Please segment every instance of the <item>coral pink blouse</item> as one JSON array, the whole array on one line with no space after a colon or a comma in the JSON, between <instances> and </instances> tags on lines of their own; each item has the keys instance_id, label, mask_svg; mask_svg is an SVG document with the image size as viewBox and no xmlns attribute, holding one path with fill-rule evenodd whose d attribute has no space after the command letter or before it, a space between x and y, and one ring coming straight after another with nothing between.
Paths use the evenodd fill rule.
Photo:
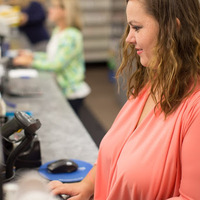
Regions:
<instances>
[{"instance_id":1,"label":"coral pink blouse","mask_svg":"<svg viewBox=\"0 0 200 200\"><path fill-rule=\"evenodd\" d=\"M94 200L164 200L168 199L173 200L200 200L200 90L197 91L180 105L178 109L172 114L168 118L164 119L164 114L159 115L155 114L153 108L142 122L137 127L137 123L149 94L147 89L144 89L136 99L128 100L118 115L109 131L101 142L97 164L97 169Z\"/></svg>"}]
</instances>

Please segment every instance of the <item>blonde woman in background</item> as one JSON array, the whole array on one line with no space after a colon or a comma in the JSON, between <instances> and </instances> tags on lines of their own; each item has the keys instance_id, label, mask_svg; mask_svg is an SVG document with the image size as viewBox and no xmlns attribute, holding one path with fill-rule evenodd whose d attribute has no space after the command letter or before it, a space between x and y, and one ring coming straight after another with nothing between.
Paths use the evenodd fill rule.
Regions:
<instances>
[{"instance_id":1,"label":"blonde woman in background","mask_svg":"<svg viewBox=\"0 0 200 200\"><path fill-rule=\"evenodd\" d=\"M83 51L83 40L81 30L80 10L78 4L76 0L52 0L49 8L49 12L48 17L49 21L55 24L55 27L52 33L52 35L47 47L46 53L39 52L35 53L30 53L26 51L21 51L17 57L13 60L13 64L17 66L32 67L41 70L47 70L55 72L57 81L62 90L63 93L76 113L79 114L79 111L84 99L90 92L90 87L84 82L85 74L85 65Z\"/></svg>"}]
</instances>

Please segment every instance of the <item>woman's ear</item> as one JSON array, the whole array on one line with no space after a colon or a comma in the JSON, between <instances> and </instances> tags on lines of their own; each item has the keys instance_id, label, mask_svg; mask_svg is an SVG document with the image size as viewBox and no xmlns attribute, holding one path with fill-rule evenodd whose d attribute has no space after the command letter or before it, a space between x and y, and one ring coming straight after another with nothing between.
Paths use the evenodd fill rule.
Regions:
<instances>
[{"instance_id":1,"label":"woman's ear","mask_svg":"<svg viewBox=\"0 0 200 200\"><path fill-rule=\"evenodd\" d=\"M178 29L179 31L181 27L181 23L179 19L177 18L176 17L176 22Z\"/></svg>"}]
</instances>

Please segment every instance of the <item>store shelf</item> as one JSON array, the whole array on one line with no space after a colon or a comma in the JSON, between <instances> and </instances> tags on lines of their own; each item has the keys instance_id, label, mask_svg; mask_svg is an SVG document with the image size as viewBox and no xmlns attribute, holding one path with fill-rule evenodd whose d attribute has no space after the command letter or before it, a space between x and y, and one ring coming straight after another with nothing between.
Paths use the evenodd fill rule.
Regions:
<instances>
[{"instance_id":1,"label":"store shelf","mask_svg":"<svg viewBox=\"0 0 200 200\"><path fill-rule=\"evenodd\" d=\"M116 58L117 57L118 57L119 48L120 40L123 34L125 28L126 20L126 15L125 10L126 6L125 1L117 0L111 0L112 5L111 16L111 37L113 41L112 42L113 45L110 46L110 51L113 51L113 54L117 54Z\"/></svg>"},{"instance_id":2,"label":"store shelf","mask_svg":"<svg viewBox=\"0 0 200 200\"><path fill-rule=\"evenodd\" d=\"M110 57L113 53L109 53L113 51L118 55L120 39L124 31L124 27L126 22L125 9L126 5L125 1L117 0L79 0L83 16L83 21L84 25L83 29L84 45L84 49L86 62L105 62L109 61Z\"/></svg>"},{"instance_id":3,"label":"store shelf","mask_svg":"<svg viewBox=\"0 0 200 200\"><path fill-rule=\"evenodd\" d=\"M99 27L98 26L94 28L95 27L89 27L91 26L85 27L85 29L83 31L84 37L87 38L95 39L101 37L107 38L107 36L111 34L111 30L110 26L108 27L107 25L103 26L103 25Z\"/></svg>"},{"instance_id":4,"label":"store shelf","mask_svg":"<svg viewBox=\"0 0 200 200\"><path fill-rule=\"evenodd\" d=\"M109 56L108 51L104 50L100 51L102 50L97 50L99 51L91 51L87 52L86 50L85 55L85 57L86 61L90 63L91 62L98 62L96 63L100 62L104 62L106 59L106 62L109 58Z\"/></svg>"},{"instance_id":5,"label":"store shelf","mask_svg":"<svg viewBox=\"0 0 200 200\"><path fill-rule=\"evenodd\" d=\"M121 61L120 50L120 44L122 36L124 32L127 21L126 18L126 13L125 11L126 5L125 1L117 0L112 0L111 25L111 38L112 38L110 42L110 55L111 71L112 69L114 74L120 65ZM122 105L125 103L126 99L126 95L124 91L122 90L121 89L119 94L117 91L118 91L118 87L116 83L115 87L116 87L116 97L121 106ZM122 83L122 81L123 80L119 79L119 83Z\"/></svg>"},{"instance_id":6,"label":"store shelf","mask_svg":"<svg viewBox=\"0 0 200 200\"><path fill-rule=\"evenodd\" d=\"M86 10L90 11L95 9L96 10L105 10L109 8L110 10L111 5L111 1L107 0L99 1L101 0L97 1L99 0L86 0L82 1L80 0L80 5L83 10Z\"/></svg>"},{"instance_id":7,"label":"store shelf","mask_svg":"<svg viewBox=\"0 0 200 200\"><path fill-rule=\"evenodd\" d=\"M111 32L111 0L101 0L103 1L97 0L79 0L82 11L83 17L83 23L84 25L83 29L84 45L84 49L86 62L104 62L108 60L108 55L109 43Z\"/></svg>"}]
</instances>

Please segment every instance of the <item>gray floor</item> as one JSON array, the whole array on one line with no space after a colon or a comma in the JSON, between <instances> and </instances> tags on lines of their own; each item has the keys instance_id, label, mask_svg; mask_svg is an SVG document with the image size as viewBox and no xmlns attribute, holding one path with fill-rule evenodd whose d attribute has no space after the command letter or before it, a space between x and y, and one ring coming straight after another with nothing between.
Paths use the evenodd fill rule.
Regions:
<instances>
[{"instance_id":1,"label":"gray floor","mask_svg":"<svg viewBox=\"0 0 200 200\"><path fill-rule=\"evenodd\" d=\"M86 70L86 81L90 86L92 90L91 94L86 98L85 103L85 107L82 112L82 121L85 126L91 134L97 145L98 146L102 138L109 129L122 106L119 101L117 95L117 89L116 84L110 76L108 67L105 65L100 65L94 64L89 66Z\"/></svg>"},{"instance_id":2,"label":"gray floor","mask_svg":"<svg viewBox=\"0 0 200 200\"><path fill-rule=\"evenodd\" d=\"M92 67L88 67L86 71L86 80L89 84L92 89L92 91L90 95L86 98L86 104L91 110L100 122L105 129L106 130L108 130L112 124L119 111L121 107L117 97L117 90L116 83L110 80L109 74L109 70L107 66L101 65L103 66Z\"/></svg>"}]
</instances>

